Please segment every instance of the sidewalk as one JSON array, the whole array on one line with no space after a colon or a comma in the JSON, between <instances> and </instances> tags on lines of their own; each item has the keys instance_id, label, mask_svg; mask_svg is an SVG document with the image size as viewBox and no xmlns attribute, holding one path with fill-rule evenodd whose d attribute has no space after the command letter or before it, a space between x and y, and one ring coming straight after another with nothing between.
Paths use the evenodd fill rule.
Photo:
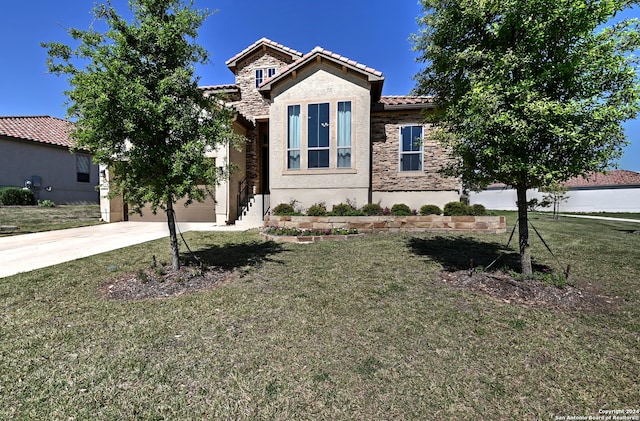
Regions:
<instances>
[{"instance_id":1,"label":"sidewalk","mask_svg":"<svg viewBox=\"0 0 640 421\"><path fill-rule=\"evenodd\" d=\"M168 228L166 222L121 222L93 226L35 233L29 234L0 237L0 278L45 267L161 238L168 237ZM245 230L234 226L218 227L210 223L179 223L178 227L181 232L194 231L240 231Z\"/></svg>"},{"instance_id":2,"label":"sidewalk","mask_svg":"<svg viewBox=\"0 0 640 421\"><path fill-rule=\"evenodd\" d=\"M625 222L640 223L640 219L617 218L613 217L606 217L587 215L565 214L558 214L559 217L577 218L588 219L606 220L611 221L621 222Z\"/></svg>"}]
</instances>

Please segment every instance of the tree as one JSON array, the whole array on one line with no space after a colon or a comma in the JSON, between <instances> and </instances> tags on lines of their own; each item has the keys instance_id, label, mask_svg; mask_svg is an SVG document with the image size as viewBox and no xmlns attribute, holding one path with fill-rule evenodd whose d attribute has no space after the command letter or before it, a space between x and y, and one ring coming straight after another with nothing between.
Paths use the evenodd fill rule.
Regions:
<instances>
[{"instance_id":1,"label":"tree","mask_svg":"<svg viewBox=\"0 0 640 421\"><path fill-rule=\"evenodd\" d=\"M559 215L560 203L569 200L568 192L569 188L559 183L555 182L547 186L540 188L540 192L546 193L543 197L543 199L539 206L546 207L553 205L553 219L558 220Z\"/></svg>"},{"instance_id":2,"label":"tree","mask_svg":"<svg viewBox=\"0 0 640 421\"><path fill-rule=\"evenodd\" d=\"M629 54L640 47L640 38L637 20L627 20L605 27L614 15L637 2L630 0L422 0L424 15L419 18L420 31L413 36L414 47L427 67L416 75L416 93L434 95L439 109L426 118L436 127L435 135L451 152L454 159L444 172L462 178L465 185L477 190L493 182L502 182L517 189L520 260L523 274L530 275L532 271L528 229L527 190L605 169L619 156L626 142L622 122L635 118L639 109L640 89L637 78L637 58Z\"/></svg>"},{"instance_id":3,"label":"tree","mask_svg":"<svg viewBox=\"0 0 640 421\"><path fill-rule=\"evenodd\" d=\"M173 207L176 201L185 197L188 204L195 200L202 201L217 180L216 162L204 156L206 151L233 137L230 111L221 106L217 98L204 95L194 74L196 64L209 62L207 52L195 42L197 31L210 13L205 10L193 10L193 1L173 0L129 0L133 16L130 22L122 19L108 0L106 4L95 5L94 18L106 22L108 29L104 34L92 29L87 30L69 29L68 33L78 45L75 49L59 42L43 43L49 54L47 64L50 71L58 75L66 74L71 88L64 93L68 96L68 117L77 121L72 136L76 147L90 151L97 162L108 165L111 170L110 192L112 196L119 194L138 212L146 205L155 213L159 208L166 211L172 254L172 266L179 269L179 255Z\"/></svg>"}]
</instances>

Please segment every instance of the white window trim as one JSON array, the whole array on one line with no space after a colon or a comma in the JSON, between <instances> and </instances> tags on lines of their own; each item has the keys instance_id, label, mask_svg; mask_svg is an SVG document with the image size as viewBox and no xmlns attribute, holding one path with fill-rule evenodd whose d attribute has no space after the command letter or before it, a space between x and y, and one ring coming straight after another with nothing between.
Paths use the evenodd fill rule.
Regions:
<instances>
[{"instance_id":1,"label":"white window trim","mask_svg":"<svg viewBox=\"0 0 640 421\"><path fill-rule=\"evenodd\" d=\"M272 77L277 74L277 68L273 67L262 67L260 68L256 68L254 71L254 83L256 88L260 86L264 81ZM261 72L261 77L259 83L258 80L258 72Z\"/></svg>"},{"instance_id":2,"label":"white window trim","mask_svg":"<svg viewBox=\"0 0 640 421\"><path fill-rule=\"evenodd\" d=\"M425 126L420 124L404 124L399 126L398 131L398 172L405 174L420 174L424 172L424 148ZM407 152L403 151L402 129L407 127L421 127L422 133L421 143L421 147L419 151L411 151ZM415 155L418 154L420 155L421 170L402 170L402 161L403 155Z\"/></svg>"},{"instance_id":3,"label":"white window trim","mask_svg":"<svg viewBox=\"0 0 640 421\"><path fill-rule=\"evenodd\" d=\"M355 123L357 108L357 99L353 97L345 97L337 98L333 97L331 98L319 98L311 100L289 101L283 104L284 114L283 128L285 135L283 138L283 175L330 173L349 174L357 174L357 128ZM329 103L330 128L329 137L329 167L309 168L308 165L308 127L308 104ZM337 131L338 107L338 102L351 102L351 167L337 167L338 160ZM302 142L300 146L301 165L299 169L295 168L288 168L288 107L294 105L299 105L301 110L301 136ZM311 148L311 150L315 150L319 148Z\"/></svg>"}]
</instances>

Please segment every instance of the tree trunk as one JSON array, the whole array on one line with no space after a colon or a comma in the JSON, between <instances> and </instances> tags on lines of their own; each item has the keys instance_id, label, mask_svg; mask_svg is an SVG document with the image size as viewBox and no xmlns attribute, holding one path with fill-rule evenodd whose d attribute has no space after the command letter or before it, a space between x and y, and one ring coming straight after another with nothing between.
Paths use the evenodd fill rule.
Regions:
<instances>
[{"instance_id":1,"label":"tree trunk","mask_svg":"<svg viewBox=\"0 0 640 421\"><path fill-rule=\"evenodd\" d=\"M526 187L517 186L518 223L519 239L519 249L521 265L521 271L524 276L528 276L532 275L531 251L529 241L528 218L527 197L526 193L527 191Z\"/></svg>"},{"instance_id":2,"label":"tree trunk","mask_svg":"<svg viewBox=\"0 0 640 421\"><path fill-rule=\"evenodd\" d=\"M179 253L178 242L175 223L175 216L173 206L172 196L169 196L167 203L167 209L166 209L169 232L172 255L172 266L174 270L178 270L180 268L179 259Z\"/></svg>"}]
</instances>

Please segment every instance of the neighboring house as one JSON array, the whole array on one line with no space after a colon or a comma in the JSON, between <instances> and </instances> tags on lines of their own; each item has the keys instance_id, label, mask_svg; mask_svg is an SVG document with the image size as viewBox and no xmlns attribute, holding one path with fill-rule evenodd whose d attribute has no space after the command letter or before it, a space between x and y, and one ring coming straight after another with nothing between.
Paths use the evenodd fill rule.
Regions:
<instances>
[{"instance_id":1,"label":"neighboring house","mask_svg":"<svg viewBox=\"0 0 640 421\"><path fill-rule=\"evenodd\" d=\"M27 187L33 190L38 200L51 200L57 204L80 203L98 203L99 197L96 187L99 183L98 166L92 162L92 156L81 151L70 153L71 144L69 133L74 123L47 116L18 116L16 117L0 117L0 187Z\"/></svg>"},{"instance_id":2,"label":"neighboring house","mask_svg":"<svg viewBox=\"0 0 640 421\"><path fill-rule=\"evenodd\" d=\"M560 203L560 212L640 212L640 173L626 170L615 170L605 173L596 173L586 177L573 178L561 184L568 189L565 200ZM478 193L471 193L469 199L471 204L479 203L490 209L505 210L517 210L515 190L502 184L495 184ZM528 200L535 199L541 200L546 194L535 189L528 191L527 196Z\"/></svg>"},{"instance_id":3,"label":"neighboring house","mask_svg":"<svg viewBox=\"0 0 640 421\"><path fill-rule=\"evenodd\" d=\"M424 123L424 113L435 108L430 98L410 96L382 97L384 78L381 72L319 47L305 54L263 38L225 62L235 76L235 84L201 87L207 94L223 94L228 104L238 112L234 127L248 139L241 152L227 146L215 152L218 167L225 168L230 161L238 167L226 182L216 189L215 204L209 204L209 215L205 219L221 224L259 224L268 210L278 204L293 202L302 209L323 201L329 210L333 204L349 201L359 206L369 203L379 203L384 207L403 202L415 209L425 204L434 204L442 207L447 202L460 200L461 185L458 180L444 177L436 171L450 158L436 142L429 139L429 126ZM178 221L204 220L187 209L176 206ZM112 220L120 220L122 206L118 203L115 208L104 202Z\"/></svg>"}]
</instances>

